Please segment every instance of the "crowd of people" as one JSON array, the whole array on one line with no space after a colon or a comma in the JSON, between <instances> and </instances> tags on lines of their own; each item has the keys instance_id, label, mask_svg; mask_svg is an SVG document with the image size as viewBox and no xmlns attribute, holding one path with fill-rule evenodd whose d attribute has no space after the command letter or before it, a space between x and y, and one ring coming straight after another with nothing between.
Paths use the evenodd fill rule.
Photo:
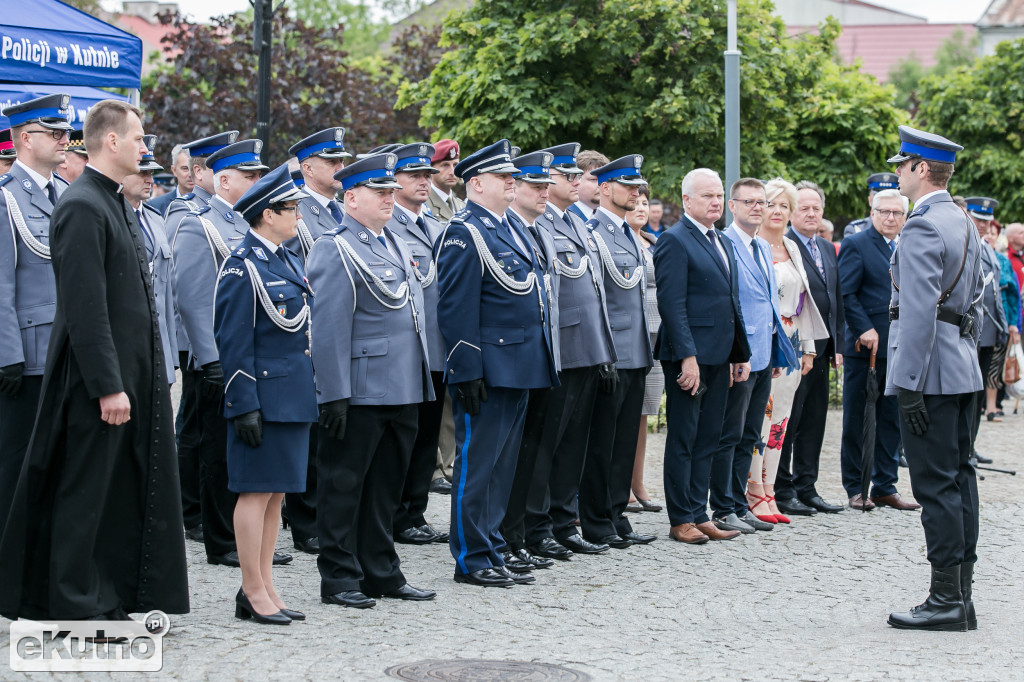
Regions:
<instances>
[{"instance_id":1,"label":"crowd of people","mask_svg":"<svg viewBox=\"0 0 1024 682\"><path fill-rule=\"evenodd\" d=\"M323 603L370 608L380 599L430 600L436 592L407 584L395 543L448 544L456 582L489 588L529 584L555 562L656 541L632 527L627 511L661 511L644 486L647 417L667 410L664 487L670 539L689 544L724 541L791 523L793 516L842 512L816 489L828 409L829 369L844 365L842 479L851 509L920 509L897 491L901 440L928 417L891 370L899 309L891 310L897 249L910 210L905 181L943 162L929 155L943 143L906 136L897 171L868 177L870 216L847 226L841 246L826 238L823 189L808 180L740 178L727 189L715 170L694 168L681 179L681 219L665 228L662 202L651 199L640 154L611 159L571 142L524 153L503 139L464 156L456 140L380 146L351 160L341 127L315 132L290 147L291 161L272 170L261 161L261 144L228 131L173 146L169 158L177 189L152 198L156 140L144 134L138 108L107 100L92 109L78 138L60 113L67 96L53 95L8 108L0 153L14 164L0 179L0 302L8 309L0 346L0 612L9 617L118 619L151 608L187 612L184 539L204 543L208 563L242 568L235 615L274 625L304 619L274 589L273 567L292 559L275 551L283 512L297 550L317 555ZM969 233L966 244L982 264L961 268L951 288L981 283L976 364L988 378L988 420L999 419L998 394L1006 345L1017 341L1024 225L1005 229L1009 260ZM972 197L963 204L981 236L997 245L992 198ZM431 492L452 495L449 528L433 528L424 517ZM862 449L875 452L870 495L862 496ZM876 415L875 443L861 442L866 408ZM169 387L180 375L181 397L173 427ZM916 483L921 451L907 444L907 457ZM865 397L868 380L883 394L872 407ZM733 221L719 230L727 205Z\"/></svg>"}]
</instances>

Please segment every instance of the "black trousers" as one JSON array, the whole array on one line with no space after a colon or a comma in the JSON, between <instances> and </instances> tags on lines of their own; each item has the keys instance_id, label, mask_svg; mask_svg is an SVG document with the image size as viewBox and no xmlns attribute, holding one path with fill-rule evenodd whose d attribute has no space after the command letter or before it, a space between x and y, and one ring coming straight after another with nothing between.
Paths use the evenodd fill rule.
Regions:
<instances>
[{"instance_id":1,"label":"black trousers","mask_svg":"<svg viewBox=\"0 0 1024 682\"><path fill-rule=\"evenodd\" d=\"M418 404L418 426L400 504L394 518L394 532L399 533L412 528L427 524L424 515L428 504L429 488L435 471L445 396L444 372L430 372L436 399Z\"/></svg>"},{"instance_id":2,"label":"black trousers","mask_svg":"<svg viewBox=\"0 0 1024 682\"><path fill-rule=\"evenodd\" d=\"M538 449L532 480L527 492L524 525L525 543L534 544L545 538L563 539L579 532L573 522L578 518L577 499L586 457L597 390L598 371L596 366L561 370L560 376L561 385L551 390L548 399L548 410L559 415L559 427L553 434L546 431L544 445Z\"/></svg>"},{"instance_id":3,"label":"black trousers","mask_svg":"<svg viewBox=\"0 0 1024 682\"><path fill-rule=\"evenodd\" d=\"M675 380L680 371L680 361L662 361L665 378L668 428L664 461L664 479L667 510L671 526L687 523L702 523L708 521L707 506L712 463L715 452L719 449L729 392L730 364L700 365L700 378L707 386L706 392L698 398L681 389Z\"/></svg>"},{"instance_id":4,"label":"black trousers","mask_svg":"<svg viewBox=\"0 0 1024 682\"><path fill-rule=\"evenodd\" d=\"M17 394L12 397L0 393L0 535L2 535L12 503L16 487L32 433L35 421L42 384L42 375L36 376L23 376L21 386Z\"/></svg>"},{"instance_id":5,"label":"black trousers","mask_svg":"<svg viewBox=\"0 0 1024 682\"><path fill-rule=\"evenodd\" d=\"M842 481L848 497L860 494L861 484L863 437L863 426L865 411L865 394L869 373L868 359L848 355L844 360L843 411L843 426L841 446L841 459ZM873 484L869 493L869 497L882 497L896 493L899 470L899 458L898 451L900 440L899 414L897 397L884 395L886 379L886 358L876 358L876 371L879 396L874 406L875 422L875 443L867 445L874 448L873 468L871 478Z\"/></svg>"},{"instance_id":6,"label":"black trousers","mask_svg":"<svg viewBox=\"0 0 1024 682\"><path fill-rule=\"evenodd\" d=\"M780 455L780 462L776 486L776 497L782 499L797 497L803 501L818 495L815 487L819 472L820 453L823 444L828 408L828 384L831 359L823 354L815 357L812 369L802 377L795 395L786 435Z\"/></svg>"},{"instance_id":7,"label":"black trousers","mask_svg":"<svg viewBox=\"0 0 1024 682\"><path fill-rule=\"evenodd\" d=\"M579 490L579 515L583 537L593 542L609 535L629 533L633 529L623 514L629 498L645 387L645 381L649 368L618 370L619 384L612 394L598 392L595 401L585 462Z\"/></svg>"},{"instance_id":8,"label":"black trousers","mask_svg":"<svg viewBox=\"0 0 1024 682\"><path fill-rule=\"evenodd\" d=\"M199 448L199 484L204 543L208 556L219 556L236 550L233 526L233 514L238 495L228 490L227 450L227 430L230 426L222 413L222 396L210 399L202 395L200 373L196 374L195 389L198 424L200 433Z\"/></svg>"},{"instance_id":9,"label":"black trousers","mask_svg":"<svg viewBox=\"0 0 1024 682\"><path fill-rule=\"evenodd\" d=\"M979 366L981 370L983 383L983 388L975 394L977 397L976 408L971 421L972 428L971 439L971 446L973 451L980 426L982 413L986 408L987 402L986 390L984 385L990 372L993 354L994 356L995 346L978 347L978 352Z\"/></svg>"},{"instance_id":10,"label":"black trousers","mask_svg":"<svg viewBox=\"0 0 1024 682\"><path fill-rule=\"evenodd\" d=\"M196 384L198 372L188 369L188 351L179 351L179 366L181 370L181 394L175 424L175 442L177 450L184 528L193 528L202 522L199 475L199 450L200 436L197 407Z\"/></svg>"},{"instance_id":11,"label":"black trousers","mask_svg":"<svg viewBox=\"0 0 1024 682\"><path fill-rule=\"evenodd\" d=\"M322 596L358 590L368 594L378 594L396 589L406 584L392 536L394 514L399 505L417 429L417 404L396 406L350 406L348 413L348 426L342 441L336 440L319 427L317 460L318 480L317 491L318 533L321 551L318 557Z\"/></svg>"},{"instance_id":12,"label":"black trousers","mask_svg":"<svg viewBox=\"0 0 1024 682\"><path fill-rule=\"evenodd\" d=\"M748 509L745 492L754 448L763 449L761 434L767 403L771 393L771 381L772 367L760 371L752 372L746 381L735 383L729 390L719 449L714 453L711 467L709 500L713 516L724 516L735 512L741 519Z\"/></svg>"},{"instance_id":13,"label":"black trousers","mask_svg":"<svg viewBox=\"0 0 1024 682\"><path fill-rule=\"evenodd\" d=\"M922 505L922 523L925 534L928 561L939 569L977 560L976 550L979 532L979 515L976 473L969 460L971 454L972 410L976 409L976 393L955 395L925 395L924 400L930 419L930 426L923 436L914 436L901 416L901 429L904 448L909 467L914 498Z\"/></svg>"},{"instance_id":14,"label":"black trousers","mask_svg":"<svg viewBox=\"0 0 1024 682\"><path fill-rule=\"evenodd\" d=\"M310 433L308 453L306 490L301 493L289 493L285 495L285 512L292 534L293 542L298 543L316 537L318 532L316 510L317 488L317 478L316 459L318 436L318 429L313 424Z\"/></svg>"},{"instance_id":15,"label":"black trousers","mask_svg":"<svg viewBox=\"0 0 1024 682\"><path fill-rule=\"evenodd\" d=\"M525 525L527 500L533 480L540 449L553 450L553 445L558 433L562 418L561 409L552 409L550 397L553 391L550 387L530 390L521 440L511 489L504 517L499 531L506 544L506 549L516 550L525 547Z\"/></svg>"}]
</instances>

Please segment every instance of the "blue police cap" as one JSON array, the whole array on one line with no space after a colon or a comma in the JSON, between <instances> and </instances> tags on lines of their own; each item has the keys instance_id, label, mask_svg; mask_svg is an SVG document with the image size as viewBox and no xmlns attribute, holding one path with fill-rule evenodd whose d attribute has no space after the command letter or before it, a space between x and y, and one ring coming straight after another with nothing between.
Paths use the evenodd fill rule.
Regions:
<instances>
[{"instance_id":1,"label":"blue police cap","mask_svg":"<svg viewBox=\"0 0 1024 682\"><path fill-rule=\"evenodd\" d=\"M357 159L363 159L377 154L390 153L402 146L401 144L395 143L390 143L388 144L380 145L371 149L366 152L355 155Z\"/></svg>"},{"instance_id":2,"label":"blue police cap","mask_svg":"<svg viewBox=\"0 0 1024 682\"><path fill-rule=\"evenodd\" d=\"M551 164L551 168L566 174L578 174L582 175L584 171L576 165L576 158L582 146L578 143L567 143L540 150L550 152L553 156Z\"/></svg>"},{"instance_id":3,"label":"blue police cap","mask_svg":"<svg viewBox=\"0 0 1024 682\"><path fill-rule=\"evenodd\" d=\"M289 170L287 164L282 164L253 184L233 206L235 212L241 214L246 221L250 223L266 209L277 203L296 200L309 196L303 191L296 187Z\"/></svg>"},{"instance_id":4,"label":"blue police cap","mask_svg":"<svg viewBox=\"0 0 1024 682\"><path fill-rule=\"evenodd\" d=\"M427 171L433 174L439 173L441 171L431 165L431 159L435 151L434 146L428 143L415 143L401 146L389 151L397 157L395 172L410 172Z\"/></svg>"},{"instance_id":5,"label":"blue police cap","mask_svg":"<svg viewBox=\"0 0 1024 682\"><path fill-rule=\"evenodd\" d=\"M187 143L182 145L183 149L187 149L191 158L205 158L210 156L224 147L234 143L237 139L238 135L238 131L227 131Z\"/></svg>"},{"instance_id":6,"label":"blue police cap","mask_svg":"<svg viewBox=\"0 0 1024 682\"><path fill-rule=\"evenodd\" d=\"M343 140L345 132L344 127L334 127L323 130L303 139L289 148L289 153L297 158L300 162L312 156L318 156L326 159L343 158L348 158L352 155L345 151Z\"/></svg>"},{"instance_id":7,"label":"blue police cap","mask_svg":"<svg viewBox=\"0 0 1024 682\"><path fill-rule=\"evenodd\" d=\"M172 174L166 173L161 173L157 174L154 174L153 179L154 184L166 187L173 187L175 184L175 178Z\"/></svg>"},{"instance_id":8,"label":"blue police cap","mask_svg":"<svg viewBox=\"0 0 1024 682\"><path fill-rule=\"evenodd\" d=\"M334 179L342 183L342 190L346 191L361 186L366 186L372 189L400 189L401 185L395 181L394 174L397 158L393 153L384 153L370 155L358 160L334 174Z\"/></svg>"},{"instance_id":9,"label":"blue police cap","mask_svg":"<svg viewBox=\"0 0 1024 682\"><path fill-rule=\"evenodd\" d=\"M994 209L1000 204L997 200L986 197L969 197L965 199L967 206L967 211L974 217L980 220L990 221L994 219Z\"/></svg>"},{"instance_id":10,"label":"blue police cap","mask_svg":"<svg viewBox=\"0 0 1024 682\"><path fill-rule=\"evenodd\" d=\"M157 135L143 135L143 143L147 150L142 157L139 167L140 171L157 171L164 169L155 161L154 150L157 140Z\"/></svg>"},{"instance_id":11,"label":"blue police cap","mask_svg":"<svg viewBox=\"0 0 1024 682\"><path fill-rule=\"evenodd\" d=\"M296 169L290 170L290 174L296 186L300 189L305 186L305 179L302 173L301 169Z\"/></svg>"},{"instance_id":12,"label":"blue police cap","mask_svg":"<svg viewBox=\"0 0 1024 682\"><path fill-rule=\"evenodd\" d=\"M867 185L870 190L898 189L898 176L893 173L882 172L870 175L867 179Z\"/></svg>"},{"instance_id":13,"label":"blue police cap","mask_svg":"<svg viewBox=\"0 0 1024 682\"><path fill-rule=\"evenodd\" d=\"M642 176L640 171L643 160L643 156L636 154L632 154L619 158L591 171L597 179L599 184L611 181L626 185L635 186L646 185L647 181Z\"/></svg>"},{"instance_id":14,"label":"blue police cap","mask_svg":"<svg viewBox=\"0 0 1024 682\"><path fill-rule=\"evenodd\" d=\"M518 173L518 168L511 162L511 143L506 139L502 139L469 155L461 160L454 169L455 175L467 182L471 178L484 173L501 174L513 174Z\"/></svg>"},{"instance_id":15,"label":"blue police cap","mask_svg":"<svg viewBox=\"0 0 1024 682\"><path fill-rule=\"evenodd\" d=\"M17 157L17 152L13 145L11 128L0 130L0 159L13 159Z\"/></svg>"},{"instance_id":16,"label":"blue police cap","mask_svg":"<svg viewBox=\"0 0 1024 682\"><path fill-rule=\"evenodd\" d=\"M269 167L263 164L260 157L262 142L257 139L246 139L226 146L215 152L207 160L207 166L215 173L232 168L244 171L269 170Z\"/></svg>"},{"instance_id":17,"label":"blue police cap","mask_svg":"<svg viewBox=\"0 0 1024 682\"><path fill-rule=\"evenodd\" d=\"M550 169L554 154L546 151L536 151L516 157L516 166L520 172L515 175L516 179L533 184L556 184L550 177Z\"/></svg>"},{"instance_id":18,"label":"blue police cap","mask_svg":"<svg viewBox=\"0 0 1024 682\"><path fill-rule=\"evenodd\" d=\"M2 114L8 118L12 128L31 123L36 123L48 129L71 131L74 127L69 123L67 114L70 103L70 96L66 94L51 94L7 107L3 109Z\"/></svg>"},{"instance_id":19,"label":"blue police cap","mask_svg":"<svg viewBox=\"0 0 1024 682\"><path fill-rule=\"evenodd\" d=\"M902 125L898 127L901 143L899 154L888 159L888 163L901 163L907 160L917 158L928 161L942 162L951 164L955 163L956 152L961 151L963 147L943 137Z\"/></svg>"},{"instance_id":20,"label":"blue police cap","mask_svg":"<svg viewBox=\"0 0 1024 682\"><path fill-rule=\"evenodd\" d=\"M69 142L65 150L67 152L73 152L83 156L87 157L88 153L84 144L84 131L80 129L81 130L74 130L69 133Z\"/></svg>"}]
</instances>

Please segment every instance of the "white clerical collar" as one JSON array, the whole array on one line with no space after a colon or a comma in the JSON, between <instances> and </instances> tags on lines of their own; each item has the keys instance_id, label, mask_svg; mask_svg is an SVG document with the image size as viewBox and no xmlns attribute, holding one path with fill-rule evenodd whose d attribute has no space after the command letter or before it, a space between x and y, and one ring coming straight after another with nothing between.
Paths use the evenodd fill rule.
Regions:
<instances>
[{"instance_id":1,"label":"white clerical collar","mask_svg":"<svg viewBox=\"0 0 1024 682\"><path fill-rule=\"evenodd\" d=\"M623 217L619 217L609 211L603 207L599 207L597 211L602 213L606 216L608 221L609 221L616 226L621 226L625 223L625 219ZM597 217L596 212L595 213L594 217Z\"/></svg>"},{"instance_id":2,"label":"white clerical collar","mask_svg":"<svg viewBox=\"0 0 1024 682\"><path fill-rule=\"evenodd\" d=\"M400 210L406 214L407 218L412 222L416 222L417 219L425 215L424 207L421 205L419 213L415 213L409 209L402 205L397 201L395 201L394 206L396 209Z\"/></svg>"},{"instance_id":3,"label":"white clerical collar","mask_svg":"<svg viewBox=\"0 0 1024 682\"><path fill-rule=\"evenodd\" d=\"M446 193L441 190L435 185L434 185L432 181L430 186L432 191L436 194L442 199L444 203L449 203L451 196L451 192Z\"/></svg>"},{"instance_id":4,"label":"white clerical collar","mask_svg":"<svg viewBox=\"0 0 1024 682\"><path fill-rule=\"evenodd\" d=\"M278 246L263 236L256 232L250 228L249 232L265 246L272 254L276 254Z\"/></svg>"},{"instance_id":5,"label":"white clerical collar","mask_svg":"<svg viewBox=\"0 0 1024 682\"><path fill-rule=\"evenodd\" d=\"M39 187L41 189L45 191L47 186L52 180L53 176L51 171L50 177L48 178L38 173L23 163L20 159L17 159L13 162L20 167Z\"/></svg>"}]
</instances>

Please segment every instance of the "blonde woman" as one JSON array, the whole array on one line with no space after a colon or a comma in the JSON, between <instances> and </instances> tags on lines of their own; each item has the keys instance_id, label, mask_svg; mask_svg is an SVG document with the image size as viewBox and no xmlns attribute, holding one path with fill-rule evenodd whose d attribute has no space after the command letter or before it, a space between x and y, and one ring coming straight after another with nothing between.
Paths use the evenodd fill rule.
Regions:
<instances>
[{"instance_id":1,"label":"blonde woman","mask_svg":"<svg viewBox=\"0 0 1024 682\"><path fill-rule=\"evenodd\" d=\"M781 513L775 503L774 488L783 443L795 394L803 376L811 370L815 355L815 340L829 338L828 330L814 302L797 244L783 236L798 198L796 189L791 183L776 177L766 184L767 205L758 235L770 244L775 269L783 328L801 359L799 373L793 368L784 369L782 375L772 380L772 393L768 403L762 436L765 446L763 453L755 452L752 459L747 488L747 499L750 510L758 519L771 523L789 523L789 519Z\"/></svg>"}]
</instances>

